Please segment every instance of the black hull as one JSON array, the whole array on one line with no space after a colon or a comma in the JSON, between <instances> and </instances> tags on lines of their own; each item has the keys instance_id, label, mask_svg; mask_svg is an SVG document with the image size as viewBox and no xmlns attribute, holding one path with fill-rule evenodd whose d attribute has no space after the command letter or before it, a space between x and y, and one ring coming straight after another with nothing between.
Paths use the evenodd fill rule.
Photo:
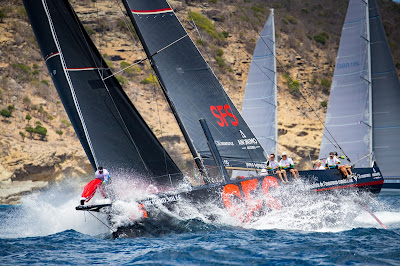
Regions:
<instances>
[{"instance_id":1,"label":"black hull","mask_svg":"<svg viewBox=\"0 0 400 266\"><path fill-rule=\"evenodd\" d=\"M178 193L168 193L160 194L148 199L139 201L142 210L145 217L129 226L119 227L114 234L115 237L134 237L150 235L156 235L159 233L166 233L170 230L176 232L180 230L179 226L179 222L173 221L169 215L165 213L165 209L173 211L181 204L190 204L197 207L196 209L201 213L206 211L203 203L211 204L226 211L244 223L251 221L273 209L278 209L282 207L280 199L276 197L275 191L284 185L275 174L269 176L246 178L247 179L233 180L226 184L218 184L199 187L192 190ZM309 171L300 171L300 175L304 182L310 184L307 188L307 192L311 191L318 192L348 191L351 192L367 192L374 196L378 195L381 190L384 181L378 167L372 168L359 168L353 169L354 177L347 179L343 179L337 169L333 169L322 171L313 170ZM164 211L159 210L164 207Z\"/></svg>"}]
</instances>

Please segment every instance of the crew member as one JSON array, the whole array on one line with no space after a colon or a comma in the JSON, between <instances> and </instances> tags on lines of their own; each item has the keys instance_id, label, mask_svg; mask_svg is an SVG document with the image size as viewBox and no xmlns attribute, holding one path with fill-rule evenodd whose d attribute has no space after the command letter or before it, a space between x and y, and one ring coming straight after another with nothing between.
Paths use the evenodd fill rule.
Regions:
<instances>
[{"instance_id":1,"label":"crew member","mask_svg":"<svg viewBox=\"0 0 400 266\"><path fill-rule=\"evenodd\" d=\"M286 151L282 153L282 158L279 163L280 164L280 168L285 170L285 171L289 170L293 176L293 177L297 179L299 178L299 174L297 170L298 169L294 169L294 163L292 159L287 157Z\"/></svg>"},{"instance_id":2,"label":"crew member","mask_svg":"<svg viewBox=\"0 0 400 266\"><path fill-rule=\"evenodd\" d=\"M284 169L280 169L280 165L279 164L275 159L275 154L271 153L269 159L267 163L267 170L272 173L274 173L276 172L283 183L288 183L286 172ZM284 176L284 180L282 177L282 174Z\"/></svg>"},{"instance_id":3,"label":"crew member","mask_svg":"<svg viewBox=\"0 0 400 266\"><path fill-rule=\"evenodd\" d=\"M348 175L352 175L351 167L347 164L345 164L340 167L344 167L346 170L348 174ZM337 152L334 152L335 157L339 159L345 159L345 157L343 156L339 157Z\"/></svg>"},{"instance_id":4,"label":"crew member","mask_svg":"<svg viewBox=\"0 0 400 266\"><path fill-rule=\"evenodd\" d=\"M97 188L99 188L100 192L104 198L106 195L104 189L104 185L106 185L110 180L110 175L108 171L101 166L99 166L97 171L95 173L95 179L94 179L87 184L84 188L81 198L80 203L83 206L85 202L89 202L91 198L95 195Z\"/></svg>"},{"instance_id":5,"label":"crew member","mask_svg":"<svg viewBox=\"0 0 400 266\"><path fill-rule=\"evenodd\" d=\"M321 161L319 160L317 160L315 164L315 170L325 170L325 169L324 165L323 167Z\"/></svg>"},{"instance_id":6,"label":"crew member","mask_svg":"<svg viewBox=\"0 0 400 266\"><path fill-rule=\"evenodd\" d=\"M345 167L341 165L339 166L340 162L341 163L339 159L335 156L334 152L330 152L329 157L327 159L327 164L329 169L336 168L342 173L342 176L346 178L348 174L346 169Z\"/></svg>"}]
</instances>

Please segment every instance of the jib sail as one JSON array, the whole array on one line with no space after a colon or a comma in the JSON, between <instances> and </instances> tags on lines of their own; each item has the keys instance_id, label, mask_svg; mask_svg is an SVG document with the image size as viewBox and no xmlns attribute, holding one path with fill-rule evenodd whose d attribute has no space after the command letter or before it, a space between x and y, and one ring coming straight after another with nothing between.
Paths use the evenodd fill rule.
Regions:
<instances>
[{"instance_id":1,"label":"jib sail","mask_svg":"<svg viewBox=\"0 0 400 266\"><path fill-rule=\"evenodd\" d=\"M212 156L208 147L207 142L198 119L205 118L225 165L235 167L257 166L266 160L261 146L224 90L222 86L194 44L168 4L165 0L148 1L144 0L122 0L125 6L163 89L184 134L195 158L198 152L206 163L212 164L211 160Z\"/></svg>"},{"instance_id":2,"label":"jib sail","mask_svg":"<svg viewBox=\"0 0 400 266\"><path fill-rule=\"evenodd\" d=\"M25 0L24 4L42 53L55 86L81 143L93 167L101 165L115 172L122 172L132 176L140 176L158 184L169 184L181 178L181 172L163 148L132 104L116 79L112 77L105 80L101 77L106 77L112 74L87 34L72 8L67 0Z\"/></svg>"}]
</instances>

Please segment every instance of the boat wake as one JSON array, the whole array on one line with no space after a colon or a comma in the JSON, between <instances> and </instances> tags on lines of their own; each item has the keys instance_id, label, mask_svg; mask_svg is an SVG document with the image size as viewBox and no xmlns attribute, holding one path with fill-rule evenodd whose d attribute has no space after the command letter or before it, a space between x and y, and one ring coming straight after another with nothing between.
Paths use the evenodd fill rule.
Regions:
<instances>
[{"instance_id":1,"label":"boat wake","mask_svg":"<svg viewBox=\"0 0 400 266\"><path fill-rule=\"evenodd\" d=\"M172 211L160 205L160 212L148 220L144 219L139 223L135 223L143 214L138 203L133 201L118 200L113 203L113 211L112 222L115 227L137 225L136 230L141 230L141 235L154 236L169 233L178 233L208 231L238 227L247 229L264 230L282 230L312 232L337 232L349 230L356 228L381 228L377 221L359 205L368 205L374 214L390 229L400 229L400 208L396 206L397 196L382 195L375 199L371 198L366 194L336 192L338 193L304 193L302 182L296 182L285 186L280 186L279 197L283 206L281 210L273 210L256 219L244 223L229 215L226 210L218 207L211 201L203 202L201 206L196 206L183 202L177 203ZM0 226L0 238L14 238L44 236L72 229L82 233L100 237L110 235L110 229L105 225L107 218L105 214L76 211L75 208L79 201L79 196L84 183L76 179L71 179L54 184L48 189L23 197L21 204L6 215ZM146 192L126 187L126 191L136 191L136 196ZM94 197L90 203L105 203L99 198ZM358 203L354 203L354 198L358 198Z\"/></svg>"},{"instance_id":2,"label":"boat wake","mask_svg":"<svg viewBox=\"0 0 400 266\"><path fill-rule=\"evenodd\" d=\"M75 207L79 201L79 197L85 182L79 179L73 178L53 184L49 189L47 189L23 197L20 205L10 209L4 219L0 224L0 238L17 238L43 236L49 235L71 229L94 236L108 233L108 229L93 217L87 213L75 211ZM95 214L105 221L106 220L104 215Z\"/></svg>"},{"instance_id":3,"label":"boat wake","mask_svg":"<svg viewBox=\"0 0 400 266\"><path fill-rule=\"evenodd\" d=\"M327 193L319 193L311 192L305 193L299 181L280 188L283 208L280 210L268 213L253 223L245 224L243 227L261 230L275 229L286 230L296 230L308 232L337 232L349 230L356 228L383 228L363 207L368 206L377 217L390 229L400 228L400 210L393 206L383 198L371 198L369 194L352 191L345 191L341 190Z\"/></svg>"}]
</instances>

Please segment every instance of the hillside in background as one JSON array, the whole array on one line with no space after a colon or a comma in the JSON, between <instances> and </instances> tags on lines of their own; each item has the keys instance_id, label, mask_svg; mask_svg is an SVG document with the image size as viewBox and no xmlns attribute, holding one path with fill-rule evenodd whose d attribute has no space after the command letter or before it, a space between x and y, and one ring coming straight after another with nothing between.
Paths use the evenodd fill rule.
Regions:
<instances>
[{"instance_id":1,"label":"hillside in background","mask_svg":"<svg viewBox=\"0 0 400 266\"><path fill-rule=\"evenodd\" d=\"M265 1L225 1L221 0L187 1L169 1L187 31L223 85L229 95L240 111L251 58L258 36L269 14L269 8L274 8L275 17L278 67L278 94L279 153L285 151L289 153L300 168L310 168L309 157L316 160L322 135L322 126L315 114L324 121L336 56L348 1L313 1L287 0ZM68 177L81 177L93 174L92 169L69 122L52 82L40 52L21 0L0 1L0 108L11 113L11 118L4 111L0 123L0 203L15 203L23 193L44 187L50 183ZM108 65L116 72L144 58L145 54L126 16L121 2L114 0L70 0L87 31L107 61ZM193 167L190 154L176 123L163 96L149 64L145 61L117 74L117 78L146 121L180 167L186 172ZM381 15L397 69L400 74L400 5L388 0L378 0ZM300 91L310 104L310 106L301 98ZM192 19L197 25L199 34L194 26Z\"/></svg>"}]
</instances>

